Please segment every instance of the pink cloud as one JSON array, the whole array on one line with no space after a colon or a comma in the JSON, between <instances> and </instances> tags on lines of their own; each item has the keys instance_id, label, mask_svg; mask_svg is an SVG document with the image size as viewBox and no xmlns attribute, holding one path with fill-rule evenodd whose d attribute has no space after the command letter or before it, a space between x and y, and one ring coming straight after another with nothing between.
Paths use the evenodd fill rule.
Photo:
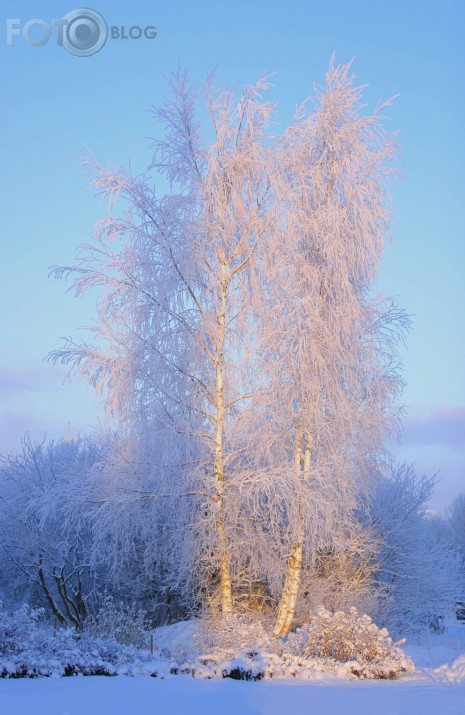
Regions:
<instances>
[{"instance_id":1,"label":"pink cloud","mask_svg":"<svg viewBox=\"0 0 465 715\"><path fill-rule=\"evenodd\" d=\"M410 415L403 421L404 429L402 440L402 444L443 445L459 452L465 452L465 406L446 406L426 416Z\"/></svg>"},{"instance_id":2,"label":"pink cloud","mask_svg":"<svg viewBox=\"0 0 465 715\"><path fill-rule=\"evenodd\" d=\"M21 392L40 391L60 388L66 373L62 367L36 361L29 364L24 362L18 365L0 365L0 394L4 395Z\"/></svg>"}]
</instances>

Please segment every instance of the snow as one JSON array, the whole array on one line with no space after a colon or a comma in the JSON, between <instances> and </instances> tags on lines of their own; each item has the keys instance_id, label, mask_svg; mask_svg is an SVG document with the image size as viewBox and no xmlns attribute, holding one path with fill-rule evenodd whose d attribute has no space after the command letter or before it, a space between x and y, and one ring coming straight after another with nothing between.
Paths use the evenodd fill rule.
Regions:
<instances>
[{"instance_id":1,"label":"snow","mask_svg":"<svg viewBox=\"0 0 465 715\"><path fill-rule=\"evenodd\" d=\"M320 713L326 715L354 715L372 713L379 715L422 714L461 715L465 710L465 685L453 686L424 677L417 680L409 678L399 681L371 681L347 682L320 674L320 678L310 683L299 681L260 682L256 683L225 680L204 681L178 675L164 680L142 677L130 678L80 677L59 679L9 680L0 682L1 715L112 715L159 715L271 715Z\"/></svg>"},{"instance_id":2,"label":"snow","mask_svg":"<svg viewBox=\"0 0 465 715\"><path fill-rule=\"evenodd\" d=\"M156 652L173 657L181 653L187 656L191 655L193 651L193 643L194 639L198 634L201 628L201 621L196 619L192 619L187 621L183 621L167 626L158 627L154 632L154 648Z\"/></svg>"},{"instance_id":3,"label":"snow","mask_svg":"<svg viewBox=\"0 0 465 715\"><path fill-rule=\"evenodd\" d=\"M405 646L406 653L415 660L416 671L393 681L378 680L348 681L331 674L315 671L309 681L290 679L250 682L221 679L204 680L184 675L168 675L163 679L146 676L84 677L21 679L0 679L0 715L156 715L307 715L314 712L323 715L411 715L463 715L465 711L465 625L450 623L443 634L427 634ZM191 621L156 630L154 640L158 651L173 652L190 648L199 623Z\"/></svg>"}]
</instances>

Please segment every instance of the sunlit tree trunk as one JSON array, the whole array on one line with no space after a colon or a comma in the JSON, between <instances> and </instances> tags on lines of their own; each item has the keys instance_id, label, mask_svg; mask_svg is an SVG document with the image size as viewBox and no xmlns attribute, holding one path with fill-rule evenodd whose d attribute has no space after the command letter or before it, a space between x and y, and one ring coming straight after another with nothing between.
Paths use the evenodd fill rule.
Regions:
<instances>
[{"instance_id":1,"label":"sunlit tree trunk","mask_svg":"<svg viewBox=\"0 0 465 715\"><path fill-rule=\"evenodd\" d=\"M298 508L299 514L299 524L296 542L291 548L287 565L286 577L274 632L275 637L282 637L288 634L292 626L300 584L303 556L304 522L301 512L303 506L299 504ZM299 428L295 453L295 469L299 480L306 480L309 476L311 452L311 438L307 437L305 445L305 452L303 452L303 443L302 432Z\"/></svg>"},{"instance_id":2,"label":"sunlit tree trunk","mask_svg":"<svg viewBox=\"0 0 465 715\"><path fill-rule=\"evenodd\" d=\"M230 560L225 529L224 474L224 449L223 445L225 412L224 391L224 377L223 354L225 338L227 293L227 285L226 266L224 260L221 265L221 296L219 316L219 322L218 349L216 357L216 393L215 438L215 456L214 471L216 483L216 501L218 512L216 527L220 560L220 578L221 606L222 616L226 615L232 611L232 592L230 570Z\"/></svg>"}]
</instances>

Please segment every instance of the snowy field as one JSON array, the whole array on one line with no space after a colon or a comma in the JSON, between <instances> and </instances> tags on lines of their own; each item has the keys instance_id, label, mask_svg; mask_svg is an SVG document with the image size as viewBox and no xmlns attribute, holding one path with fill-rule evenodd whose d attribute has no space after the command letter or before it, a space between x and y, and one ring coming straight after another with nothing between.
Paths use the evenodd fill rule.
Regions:
<instances>
[{"instance_id":1,"label":"snowy field","mask_svg":"<svg viewBox=\"0 0 465 715\"><path fill-rule=\"evenodd\" d=\"M451 625L443 635L428 635L419 643L406 646L406 652L415 660L416 672L394 681L361 681L349 682L327 674L317 673L312 681L285 680L262 682L242 682L231 680L204 680L183 676L172 676L165 679L156 679L146 676L132 677L83 677L0 680L0 715L140 715L198 715L297 715L311 713L326 715L355 715L359 713L381 715L463 715L465 711L465 625Z\"/></svg>"},{"instance_id":2,"label":"snowy field","mask_svg":"<svg viewBox=\"0 0 465 715\"><path fill-rule=\"evenodd\" d=\"M374 713L378 715L405 715L414 714L463 715L465 711L465 684L441 682L422 673L396 682L378 681L345 682L326 676L313 682L286 681L258 683L223 680L202 681L183 676L174 676L165 680L158 680L147 677L91 677L6 681L0 683L0 706L2 715L140 715L191 715L297 715L310 713L329 715L353 715Z\"/></svg>"}]
</instances>

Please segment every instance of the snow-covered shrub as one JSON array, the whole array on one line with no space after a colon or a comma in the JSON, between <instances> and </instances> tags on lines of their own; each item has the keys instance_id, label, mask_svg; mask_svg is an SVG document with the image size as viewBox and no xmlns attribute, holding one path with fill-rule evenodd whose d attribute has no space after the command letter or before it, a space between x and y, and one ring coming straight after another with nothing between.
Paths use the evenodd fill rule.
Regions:
<instances>
[{"instance_id":1,"label":"snow-covered shrub","mask_svg":"<svg viewBox=\"0 0 465 715\"><path fill-rule=\"evenodd\" d=\"M8 657L20 653L24 650L25 644L39 636L40 632L38 625L38 621L43 615L45 609L31 609L28 605L24 605L14 613L10 614L3 610L3 605L0 601L0 657Z\"/></svg>"},{"instance_id":2,"label":"snow-covered shrub","mask_svg":"<svg viewBox=\"0 0 465 715\"><path fill-rule=\"evenodd\" d=\"M229 678L245 680L288 678L311 680L324 671L346 678L393 678L401 673L413 671L413 664L391 640L386 630L377 628L367 616L360 616L353 608L348 615L340 612L333 614L321 608L311 622L284 639L273 638L266 625L249 616L231 615L222 623L199 625L198 621L185 622L157 629L154 634L155 658L149 651L120 643L113 637L108 639L94 638L88 630L79 635L72 629L55 628L41 620L42 612L24 607L11 616L0 610L0 677L8 678L86 675L148 675L164 677L170 674L187 674L197 678Z\"/></svg>"},{"instance_id":3,"label":"snow-covered shrub","mask_svg":"<svg viewBox=\"0 0 465 715\"><path fill-rule=\"evenodd\" d=\"M90 616L86 624L86 630L94 637L106 639L114 637L119 643L126 645L133 645L139 647L147 647L150 637L150 625L145 611L137 607L135 603L116 602L112 596L107 593L97 612Z\"/></svg>"},{"instance_id":4,"label":"snow-covered shrub","mask_svg":"<svg viewBox=\"0 0 465 715\"><path fill-rule=\"evenodd\" d=\"M321 606L310 622L287 637L285 649L292 654L311 659L320 658L347 664L350 672L361 678L394 678L403 672L411 672L414 668L412 661L404 654L400 647L404 640L394 644L385 628L380 628L366 615L360 615L354 607L347 613L340 611L332 613Z\"/></svg>"},{"instance_id":5,"label":"snow-covered shrub","mask_svg":"<svg viewBox=\"0 0 465 715\"><path fill-rule=\"evenodd\" d=\"M413 663L399 647L403 642L393 643L386 629L379 629L367 615L360 615L354 607L348 613L340 612L332 613L320 606L312 620L284 639L272 638L272 625L255 619L249 614L231 614L221 621L205 624L194 635L193 639L197 646L198 654L177 666L175 672L191 674L195 677L208 678L224 677L247 680L286 678L312 679L318 672L330 672L345 678L374 678L391 679L414 669Z\"/></svg>"},{"instance_id":6,"label":"snow-covered shrub","mask_svg":"<svg viewBox=\"0 0 465 715\"><path fill-rule=\"evenodd\" d=\"M153 675L168 670L167 665L155 662L148 651L139 650L132 646L124 646L113 638L106 640L94 638L87 634L77 634L74 629L55 629L45 622L41 622L43 609L32 610L25 606L10 615L0 608L0 678L45 677L53 675L64 676L79 675L135 675L142 674Z\"/></svg>"},{"instance_id":7,"label":"snow-covered shrub","mask_svg":"<svg viewBox=\"0 0 465 715\"><path fill-rule=\"evenodd\" d=\"M221 620L215 621L205 621L195 635L194 640L199 651L203 653L210 653L218 651L231 657L238 653L246 652L271 647L272 638L261 621L256 619L250 614L243 614L231 613Z\"/></svg>"}]
</instances>

